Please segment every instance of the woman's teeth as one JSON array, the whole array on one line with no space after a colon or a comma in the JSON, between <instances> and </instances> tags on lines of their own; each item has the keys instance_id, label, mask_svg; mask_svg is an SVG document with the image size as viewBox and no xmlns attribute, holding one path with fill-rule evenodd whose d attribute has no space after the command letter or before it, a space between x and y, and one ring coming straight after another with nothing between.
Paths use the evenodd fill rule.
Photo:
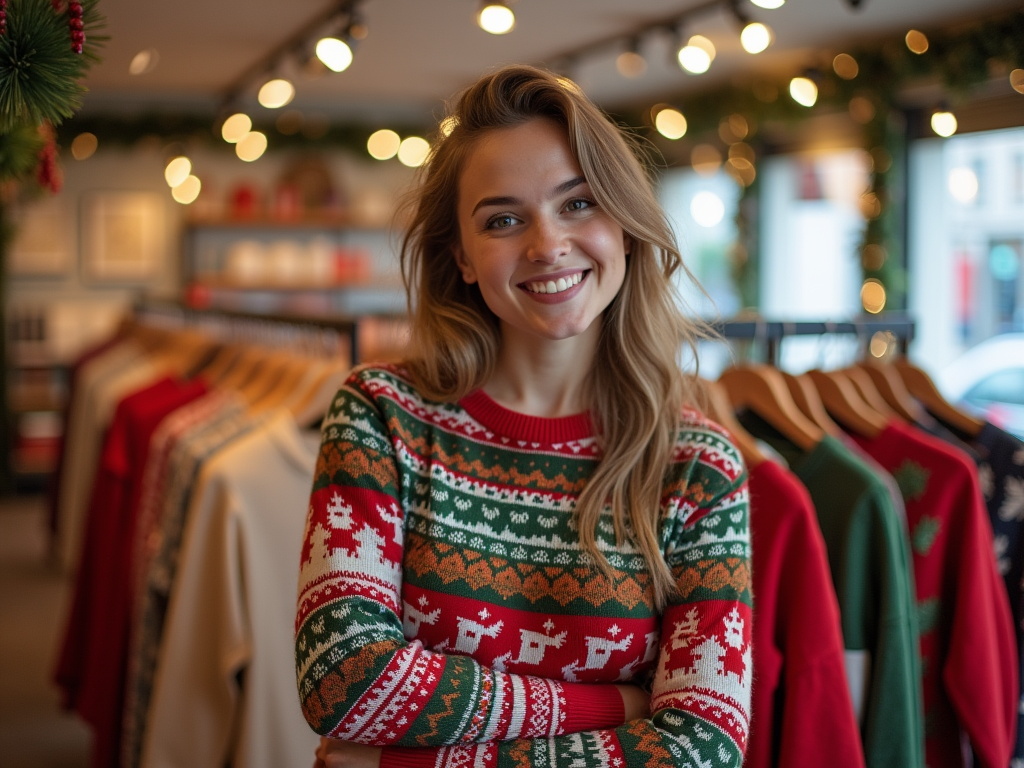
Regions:
<instances>
[{"instance_id":1,"label":"woman's teeth","mask_svg":"<svg viewBox=\"0 0 1024 768\"><path fill-rule=\"evenodd\" d=\"M530 282L526 283L527 290L534 293L549 294L560 293L570 288L579 283L582 279L584 273L580 272L566 277L544 282Z\"/></svg>"}]
</instances>

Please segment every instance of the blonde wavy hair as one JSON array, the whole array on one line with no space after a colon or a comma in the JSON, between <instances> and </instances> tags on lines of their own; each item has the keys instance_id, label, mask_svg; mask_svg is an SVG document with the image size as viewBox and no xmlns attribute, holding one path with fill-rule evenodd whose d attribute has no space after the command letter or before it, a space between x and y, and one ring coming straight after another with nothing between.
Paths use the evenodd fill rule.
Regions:
<instances>
[{"instance_id":1,"label":"blonde wavy hair","mask_svg":"<svg viewBox=\"0 0 1024 768\"><path fill-rule=\"evenodd\" d=\"M675 582L658 545L663 486L677 436L682 407L691 400L691 386L681 374L679 360L683 350L708 334L706 327L682 314L672 278L680 270L693 279L683 263L671 226L657 200L641 143L618 127L570 80L534 67L515 65L485 76L457 96L444 123L451 133L438 136L417 187L404 202L409 222L401 246L401 263L412 322L411 357L406 363L414 383L425 397L452 403L485 383L493 372L501 342L499 321L485 303L478 286L465 283L452 252L460 237L457 210L460 175L479 138L491 130L514 127L541 117L564 126L573 153L599 206L628 234L629 243L624 285L603 315L601 336L585 394L602 448L602 458L579 497L574 513L582 547L609 579L615 574L596 544L596 526L606 504L611 508L618 543L630 539L642 554L652 578L654 602L660 609L675 592Z\"/></svg>"}]
</instances>

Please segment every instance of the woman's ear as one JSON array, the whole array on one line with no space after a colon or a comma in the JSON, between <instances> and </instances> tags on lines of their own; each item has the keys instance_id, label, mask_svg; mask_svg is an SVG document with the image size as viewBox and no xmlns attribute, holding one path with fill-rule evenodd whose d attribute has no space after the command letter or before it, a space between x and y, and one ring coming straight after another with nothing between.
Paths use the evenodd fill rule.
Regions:
<instances>
[{"instance_id":1,"label":"woman's ear","mask_svg":"<svg viewBox=\"0 0 1024 768\"><path fill-rule=\"evenodd\" d=\"M477 277L473 266L466 257L460 243L457 243L451 248L456 262L462 274L464 282L468 284L472 284L477 282Z\"/></svg>"},{"instance_id":2,"label":"woman's ear","mask_svg":"<svg viewBox=\"0 0 1024 768\"><path fill-rule=\"evenodd\" d=\"M631 254L634 242L632 237L628 233L624 232L623 237L624 254L628 256Z\"/></svg>"}]
</instances>

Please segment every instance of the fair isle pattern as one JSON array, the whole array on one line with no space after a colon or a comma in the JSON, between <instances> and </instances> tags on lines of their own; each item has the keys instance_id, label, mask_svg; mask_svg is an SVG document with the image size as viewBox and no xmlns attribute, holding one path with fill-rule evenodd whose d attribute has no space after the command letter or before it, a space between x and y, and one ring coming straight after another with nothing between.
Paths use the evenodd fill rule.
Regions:
<instances>
[{"instance_id":1,"label":"fair isle pattern","mask_svg":"<svg viewBox=\"0 0 1024 768\"><path fill-rule=\"evenodd\" d=\"M680 596L661 616L653 609L649 573L633 545L616 545L610 513L600 519L596 539L614 569L610 579L597 570L580 545L571 510L600 453L588 420L530 420L507 430L499 428L510 412L468 397L462 404L429 403L417 394L398 368L358 368L337 395L325 421L302 549L296 624L296 662L300 700L307 720L320 733L385 747L385 764L425 765L526 766L740 765L748 732L751 675L748 500L743 463L723 432L694 412L685 414L663 493L661 539L664 556L677 579ZM613 728L605 727L618 702L617 680L651 685L654 717Z\"/></svg>"}]
</instances>

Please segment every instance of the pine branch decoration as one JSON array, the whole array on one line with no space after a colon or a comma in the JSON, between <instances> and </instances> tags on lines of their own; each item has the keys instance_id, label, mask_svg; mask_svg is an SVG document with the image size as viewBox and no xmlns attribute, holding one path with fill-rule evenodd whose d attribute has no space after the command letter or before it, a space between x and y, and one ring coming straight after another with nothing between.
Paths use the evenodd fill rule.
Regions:
<instances>
[{"instance_id":1,"label":"pine branch decoration","mask_svg":"<svg viewBox=\"0 0 1024 768\"><path fill-rule=\"evenodd\" d=\"M10 179L21 179L27 177L37 166L40 152L46 143L37 126L22 124L14 127L11 131L0 136L0 181Z\"/></svg>"},{"instance_id":2,"label":"pine branch decoration","mask_svg":"<svg viewBox=\"0 0 1024 768\"><path fill-rule=\"evenodd\" d=\"M46 121L56 125L73 114L81 105L82 94L87 90L80 82L90 67L99 60L95 50L107 39L95 33L105 25L97 10L98 0L81 0L83 29L85 36L85 45L82 53L76 53L69 32L69 9L57 10L46 0L8 0L6 11L7 28L0 38L0 134L7 134L18 124L37 126Z\"/></svg>"}]
</instances>

